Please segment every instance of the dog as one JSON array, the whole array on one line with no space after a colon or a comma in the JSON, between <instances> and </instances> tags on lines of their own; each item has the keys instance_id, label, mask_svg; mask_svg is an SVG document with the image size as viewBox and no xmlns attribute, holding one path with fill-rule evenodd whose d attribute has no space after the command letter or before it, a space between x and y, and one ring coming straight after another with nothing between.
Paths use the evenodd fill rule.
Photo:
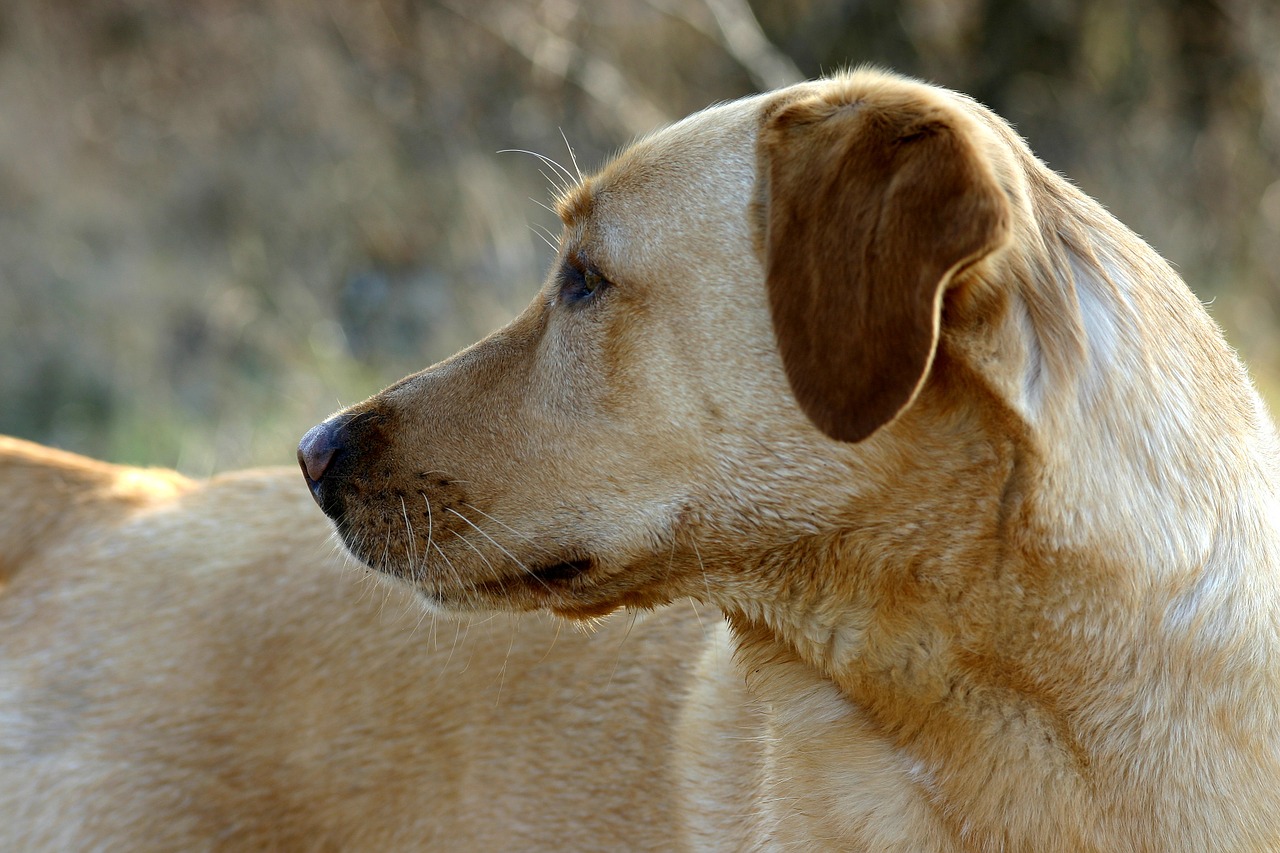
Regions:
<instances>
[{"instance_id":1,"label":"dog","mask_svg":"<svg viewBox=\"0 0 1280 853\"><path fill-rule=\"evenodd\" d=\"M575 620L692 597L723 612L751 695L764 707L763 752L749 765L724 745L736 729L703 721L686 809L686 836L711 846L745 824L758 847L859 850L1280 850L1280 513L1276 430L1239 362L1192 293L1152 249L1036 158L1006 123L965 96L865 69L707 110L649 137L562 194L560 253L536 301L504 330L315 427L300 444L308 485L354 555L447 611L549 611ZM712 715L737 700L704 685L692 703Z\"/></svg>"},{"instance_id":2,"label":"dog","mask_svg":"<svg viewBox=\"0 0 1280 853\"><path fill-rule=\"evenodd\" d=\"M0 841L14 849L653 849L939 851L1280 850L1277 434L1246 373L1202 307L1156 252L1037 160L1005 122L965 96L878 71L860 70L711 108L643 139L560 196L560 252L536 300L504 330L312 428L298 449L306 483L348 551L391 587L374 595L324 544L329 528L285 472L249 472L195 484L171 473L112 467L13 441L0 446L0 478L8 497L0 537Z\"/></svg>"}]
</instances>

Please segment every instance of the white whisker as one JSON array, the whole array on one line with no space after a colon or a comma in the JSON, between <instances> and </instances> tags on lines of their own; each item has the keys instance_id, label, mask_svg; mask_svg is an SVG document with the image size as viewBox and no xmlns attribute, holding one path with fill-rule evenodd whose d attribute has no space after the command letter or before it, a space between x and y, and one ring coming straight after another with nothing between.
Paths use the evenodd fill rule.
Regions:
<instances>
[{"instance_id":1,"label":"white whisker","mask_svg":"<svg viewBox=\"0 0 1280 853\"><path fill-rule=\"evenodd\" d=\"M405 522L407 541L407 545L409 549L410 570L414 579L418 579L420 575L418 562L416 542L412 526L407 513L407 508L403 496L401 496L400 501L402 508L402 515Z\"/></svg>"},{"instance_id":2,"label":"white whisker","mask_svg":"<svg viewBox=\"0 0 1280 853\"><path fill-rule=\"evenodd\" d=\"M700 627L700 631L705 639L707 638L706 629L699 611L697 609L695 600L691 597L686 597L686 600L689 601L691 608Z\"/></svg>"},{"instance_id":3,"label":"white whisker","mask_svg":"<svg viewBox=\"0 0 1280 853\"><path fill-rule=\"evenodd\" d=\"M388 556L390 552L390 532L389 528L384 536L384 547L379 566L384 569L389 568L389 563Z\"/></svg>"},{"instance_id":4,"label":"white whisker","mask_svg":"<svg viewBox=\"0 0 1280 853\"><path fill-rule=\"evenodd\" d=\"M557 214L554 208L541 201L528 196L528 200L532 202L547 211L553 214Z\"/></svg>"},{"instance_id":5,"label":"white whisker","mask_svg":"<svg viewBox=\"0 0 1280 853\"><path fill-rule=\"evenodd\" d=\"M426 508L428 520L428 531L426 540L428 549L433 542L433 519L430 501L429 497L423 492L419 492L423 498Z\"/></svg>"},{"instance_id":6,"label":"white whisker","mask_svg":"<svg viewBox=\"0 0 1280 853\"><path fill-rule=\"evenodd\" d=\"M455 622L455 634L448 654L437 677L437 682L444 678L450 665L458 646L463 627L463 620L458 618Z\"/></svg>"},{"instance_id":7,"label":"white whisker","mask_svg":"<svg viewBox=\"0 0 1280 853\"><path fill-rule=\"evenodd\" d=\"M480 558L496 576L498 574L496 568L488 558L472 543L464 536L456 531L450 531L459 539L480 557Z\"/></svg>"},{"instance_id":8,"label":"white whisker","mask_svg":"<svg viewBox=\"0 0 1280 853\"><path fill-rule=\"evenodd\" d=\"M622 649L629 637L638 617L638 611L631 610L631 618L615 653L615 660L608 679L605 686L606 691L611 684L621 659Z\"/></svg>"},{"instance_id":9,"label":"white whisker","mask_svg":"<svg viewBox=\"0 0 1280 853\"><path fill-rule=\"evenodd\" d=\"M495 698L494 707L498 707L505 682L505 677L512 652L513 652L520 619L517 615L512 621L511 636L507 652L500 669L498 689L497 694Z\"/></svg>"},{"instance_id":10,"label":"white whisker","mask_svg":"<svg viewBox=\"0 0 1280 853\"><path fill-rule=\"evenodd\" d=\"M491 536L463 515L450 507L445 507L446 511L452 513L461 519L489 541L511 560L524 572L539 582L549 593L552 589L530 569ZM463 537L458 534L466 543L479 553L478 549ZM484 554L480 555L484 560ZM493 568L491 562L489 567Z\"/></svg>"},{"instance_id":11,"label":"white whisker","mask_svg":"<svg viewBox=\"0 0 1280 853\"><path fill-rule=\"evenodd\" d=\"M556 630L551 642L544 654L539 660L538 663L540 664L546 661L557 642L561 632L564 622L560 619L556 619Z\"/></svg>"},{"instance_id":12,"label":"white whisker","mask_svg":"<svg viewBox=\"0 0 1280 853\"><path fill-rule=\"evenodd\" d=\"M536 226L531 224L527 227L553 251L558 251L559 247L554 243Z\"/></svg>"},{"instance_id":13,"label":"white whisker","mask_svg":"<svg viewBox=\"0 0 1280 853\"><path fill-rule=\"evenodd\" d=\"M577 180L579 183L583 180L583 176L572 147L568 141L567 136L562 128L558 128L570 157L571 163L577 176Z\"/></svg>"},{"instance_id":14,"label":"white whisker","mask_svg":"<svg viewBox=\"0 0 1280 853\"><path fill-rule=\"evenodd\" d=\"M693 549L698 562L707 596L706 604L713 604L705 566L695 541L691 539L690 543ZM699 612L697 609L694 597L691 595L688 599L690 603L704 637L706 637L706 630Z\"/></svg>"},{"instance_id":15,"label":"white whisker","mask_svg":"<svg viewBox=\"0 0 1280 853\"><path fill-rule=\"evenodd\" d=\"M533 538L515 529L477 507L464 501L462 505L468 509L474 511L516 536L522 539L543 553L549 556L555 555L553 551L537 544Z\"/></svg>"},{"instance_id":16,"label":"white whisker","mask_svg":"<svg viewBox=\"0 0 1280 853\"><path fill-rule=\"evenodd\" d=\"M548 174L545 170L539 169L540 174L544 177L553 188L557 194L564 194L568 189L569 183L555 174Z\"/></svg>"},{"instance_id":17,"label":"white whisker","mask_svg":"<svg viewBox=\"0 0 1280 853\"><path fill-rule=\"evenodd\" d=\"M574 174L562 165L550 157L530 150L514 148L500 150L496 153L519 153L529 155L534 157L551 168L555 169L558 175L562 175L564 180L571 184L575 182Z\"/></svg>"},{"instance_id":18,"label":"white whisker","mask_svg":"<svg viewBox=\"0 0 1280 853\"><path fill-rule=\"evenodd\" d=\"M471 585L465 582L456 568L445 554L438 544L432 542L432 545L447 567L458 589L469 594L470 590L466 589Z\"/></svg>"},{"instance_id":19,"label":"white whisker","mask_svg":"<svg viewBox=\"0 0 1280 853\"><path fill-rule=\"evenodd\" d=\"M690 540L691 547L692 546L699 565L707 596L705 603L710 604L714 603L711 592L708 578L704 564L695 541Z\"/></svg>"}]
</instances>

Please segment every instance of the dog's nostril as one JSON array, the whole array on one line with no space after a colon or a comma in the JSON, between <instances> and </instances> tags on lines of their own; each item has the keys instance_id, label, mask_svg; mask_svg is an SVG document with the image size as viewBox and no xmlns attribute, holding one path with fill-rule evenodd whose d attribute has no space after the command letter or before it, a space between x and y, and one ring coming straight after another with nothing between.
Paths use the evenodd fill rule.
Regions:
<instances>
[{"instance_id":1,"label":"dog's nostril","mask_svg":"<svg viewBox=\"0 0 1280 853\"><path fill-rule=\"evenodd\" d=\"M315 484L321 480L341 445L339 437L346 420L334 418L324 422L310 429L303 437L298 448L298 460L304 474L310 483Z\"/></svg>"}]
</instances>

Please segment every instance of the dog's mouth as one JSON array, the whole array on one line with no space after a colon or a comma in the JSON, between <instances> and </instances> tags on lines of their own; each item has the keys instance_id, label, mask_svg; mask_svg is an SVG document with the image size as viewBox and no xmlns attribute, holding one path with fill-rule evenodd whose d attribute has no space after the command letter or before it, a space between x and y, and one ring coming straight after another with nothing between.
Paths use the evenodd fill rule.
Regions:
<instances>
[{"instance_id":1,"label":"dog's mouth","mask_svg":"<svg viewBox=\"0 0 1280 853\"><path fill-rule=\"evenodd\" d=\"M580 541L554 541L560 537L532 538L527 534L517 539L502 536L506 525L495 522L484 529L454 508L467 502L456 500L433 510L432 519L408 517L421 525L405 523L402 531L392 522L404 511L397 505L389 516L393 521L373 525L372 535L357 523L368 516L339 515L336 526L339 537L352 557L393 583L411 589L432 607L456 612L549 610L564 614L605 612L605 604L626 590L628 573L615 556L603 558ZM488 510L473 512L472 517L487 517ZM422 536L430 528L434 536Z\"/></svg>"},{"instance_id":2,"label":"dog's mouth","mask_svg":"<svg viewBox=\"0 0 1280 853\"><path fill-rule=\"evenodd\" d=\"M621 606L633 603L650 607L659 602L651 596L635 596L616 570L605 570L597 559L591 556L575 556L570 558L529 567L517 573L479 584L473 589L482 605L504 610L544 609L562 617L572 619L593 619L606 615Z\"/></svg>"},{"instance_id":3,"label":"dog's mouth","mask_svg":"<svg viewBox=\"0 0 1280 853\"><path fill-rule=\"evenodd\" d=\"M584 588L583 584L599 565L594 557L577 552L558 558L552 557L540 563L509 564L487 578L459 579L455 573L461 567L456 558L437 564L431 561L415 570L393 561L370 559L370 555L353 550L348 539L346 543L356 557L370 569L418 588L419 592L440 603L465 607L466 601L481 602L519 609L570 604Z\"/></svg>"},{"instance_id":4,"label":"dog's mouth","mask_svg":"<svg viewBox=\"0 0 1280 853\"><path fill-rule=\"evenodd\" d=\"M435 559L412 562L352 546L368 542L352 535L339 524L339 532L350 553L367 568L415 592L434 611L461 613L546 610L569 619L594 619L624 606L653 607L669 601L662 585L653 585L653 572L646 569L652 559L642 556L621 560L604 558L578 545L562 542L555 551L546 550L548 545L536 545L543 553L543 560L529 559L527 554L512 553L501 547L498 553L430 548Z\"/></svg>"},{"instance_id":5,"label":"dog's mouth","mask_svg":"<svg viewBox=\"0 0 1280 853\"><path fill-rule=\"evenodd\" d=\"M547 582L564 582L571 581L589 572L593 567L593 560L589 557L562 561L530 569L529 574L535 579Z\"/></svg>"},{"instance_id":6,"label":"dog's mouth","mask_svg":"<svg viewBox=\"0 0 1280 853\"><path fill-rule=\"evenodd\" d=\"M555 597L576 587L575 581L580 581L595 568L595 561L590 557L576 557L525 567L519 571L497 579L477 584L477 591L498 597L508 596L512 591L521 590L545 597L549 595Z\"/></svg>"}]
</instances>

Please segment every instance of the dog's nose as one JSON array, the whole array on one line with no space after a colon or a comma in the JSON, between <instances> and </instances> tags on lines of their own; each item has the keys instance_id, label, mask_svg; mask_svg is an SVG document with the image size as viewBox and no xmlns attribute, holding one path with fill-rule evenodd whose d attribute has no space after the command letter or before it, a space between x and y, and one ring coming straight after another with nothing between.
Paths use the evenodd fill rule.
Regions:
<instances>
[{"instance_id":1,"label":"dog's nose","mask_svg":"<svg viewBox=\"0 0 1280 853\"><path fill-rule=\"evenodd\" d=\"M349 418L343 417L334 417L313 427L303 437L298 448L298 461L308 483L314 494L335 457L342 447L343 430Z\"/></svg>"},{"instance_id":2,"label":"dog's nose","mask_svg":"<svg viewBox=\"0 0 1280 853\"><path fill-rule=\"evenodd\" d=\"M297 454L300 467L313 498L325 513L337 521L345 512L346 495L350 488L349 476L357 467L357 458L360 454L362 428L357 425L367 425L371 419L356 414L346 413L332 417L309 430L300 441Z\"/></svg>"}]
</instances>

